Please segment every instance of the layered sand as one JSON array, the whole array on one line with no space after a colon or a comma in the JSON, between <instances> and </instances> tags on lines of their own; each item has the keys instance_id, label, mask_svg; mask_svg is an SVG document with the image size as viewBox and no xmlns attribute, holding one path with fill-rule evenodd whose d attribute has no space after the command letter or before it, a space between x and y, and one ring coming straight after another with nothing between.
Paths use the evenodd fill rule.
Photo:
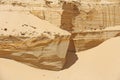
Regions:
<instances>
[{"instance_id":1,"label":"layered sand","mask_svg":"<svg viewBox=\"0 0 120 80\"><path fill-rule=\"evenodd\" d=\"M120 78L120 53L119 55L120 51L119 49L120 45L120 37L116 37L118 38L113 38L106 41L97 47L94 48L83 52L80 52L76 53L78 57L79 58L77 62L69 68L61 71L56 72L52 71L43 70L30 67L20 63L16 62L15 61L1 58L0 61L0 79L3 80L54 80L52 79L57 80L119 80Z\"/></svg>"}]
</instances>

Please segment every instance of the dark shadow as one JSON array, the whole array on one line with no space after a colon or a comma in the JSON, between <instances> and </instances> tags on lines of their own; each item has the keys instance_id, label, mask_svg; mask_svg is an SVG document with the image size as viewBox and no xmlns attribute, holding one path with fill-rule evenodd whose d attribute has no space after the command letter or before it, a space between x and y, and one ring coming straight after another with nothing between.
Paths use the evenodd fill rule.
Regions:
<instances>
[{"instance_id":1,"label":"dark shadow","mask_svg":"<svg viewBox=\"0 0 120 80\"><path fill-rule=\"evenodd\" d=\"M68 2L64 2L62 6L63 12L61 16L61 24L60 28L66 30L70 32L74 31L73 30L74 25L72 24L76 16L80 14L80 12L76 4L71 2L72 3ZM75 54L76 52L74 42L72 36L71 37L68 49L66 57L66 62L63 68L64 69L66 69L72 66L78 59L77 55Z\"/></svg>"},{"instance_id":2,"label":"dark shadow","mask_svg":"<svg viewBox=\"0 0 120 80\"><path fill-rule=\"evenodd\" d=\"M76 54L75 47L73 40L71 38L70 43L68 49L68 51L66 57L66 62L63 68L64 69L66 69L72 66L78 59L77 54L76 56L75 52Z\"/></svg>"},{"instance_id":3,"label":"dark shadow","mask_svg":"<svg viewBox=\"0 0 120 80\"><path fill-rule=\"evenodd\" d=\"M119 33L114 36L116 37L120 36L120 33Z\"/></svg>"},{"instance_id":4,"label":"dark shadow","mask_svg":"<svg viewBox=\"0 0 120 80\"><path fill-rule=\"evenodd\" d=\"M74 30L73 29L74 25L72 24L74 19L75 19L76 16L80 13L78 7L74 4L76 3L72 3L64 2L62 7L63 11L61 18L61 24L60 28L61 28L70 32Z\"/></svg>"}]
</instances>

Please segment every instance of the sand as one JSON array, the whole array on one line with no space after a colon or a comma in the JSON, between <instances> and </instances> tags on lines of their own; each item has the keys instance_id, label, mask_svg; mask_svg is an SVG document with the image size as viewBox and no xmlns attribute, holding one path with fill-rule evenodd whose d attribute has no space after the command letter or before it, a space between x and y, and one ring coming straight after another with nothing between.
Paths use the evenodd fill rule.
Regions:
<instances>
[{"instance_id":1,"label":"sand","mask_svg":"<svg viewBox=\"0 0 120 80\"><path fill-rule=\"evenodd\" d=\"M55 35L70 35L70 33L66 32L68 31L63 30L52 24L47 21L43 20L42 20L26 11L25 12L23 11L24 12L14 11L4 11L0 12L0 17L1 15L0 22L0 35L6 36L11 35L16 36L31 37L37 37L41 35L41 34L45 32L49 32L49 34L47 36L50 38L54 39ZM25 35L21 35L21 33L23 34Z\"/></svg>"},{"instance_id":2,"label":"sand","mask_svg":"<svg viewBox=\"0 0 120 80\"><path fill-rule=\"evenodd\" d=\"M120 45L120 37L116 37L108 40L104 42L100 45L92 49L85 51L76 53L79 59L77 60L75 64L70 67L70 68L62 70L63 71L51 71L38 69L31 67L28 66L21 63L16 62L16 61L0 58L0 80L120 80Z\"/></svg>"}]
</instances>

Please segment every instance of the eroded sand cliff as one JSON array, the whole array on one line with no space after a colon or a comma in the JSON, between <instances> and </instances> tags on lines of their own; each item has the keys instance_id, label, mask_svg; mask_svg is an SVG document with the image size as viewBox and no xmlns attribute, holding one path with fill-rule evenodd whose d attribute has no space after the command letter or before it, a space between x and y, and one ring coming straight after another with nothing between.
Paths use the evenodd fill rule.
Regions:
<instances>
[{"instance_id":1,"label":"eroded sand cliff","mask_svg":"<svg viewBox=\"0 0 120 80\"><path fill-rule=\"evenodd\" d=\"M0 12L0 17L1 15L0 22L0 57L2 57L12 59L26 63L35 67L47 69L58 70L62 69L65 61L65 57L67 53L67 49L69 44L70 33L59 28L49 23L48 21L42 20L28 12L9 11L3 11L5 12Z\"/></svg>"}]
</instances>

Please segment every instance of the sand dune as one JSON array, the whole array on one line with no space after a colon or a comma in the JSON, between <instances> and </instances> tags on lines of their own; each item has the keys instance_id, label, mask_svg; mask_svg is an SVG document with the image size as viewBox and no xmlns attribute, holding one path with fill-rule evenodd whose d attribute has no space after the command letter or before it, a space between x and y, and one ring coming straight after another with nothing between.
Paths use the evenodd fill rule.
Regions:
<instances>
[{"instance_id":1,"label":"sand dune","mask_svg":"<svg viewBox=\"0 0 120 80\"><path fill-rule=\"evenodd\" d=\"M61 71L56 72L54 71L50 71L33 68L23 64L19 63L15 61L6 59L0 58L0 80L120 80L120 49L119 51L120 43L120 37L118 37L116 38L110 39L106 41L97 47L94 48L86 51L77 53L77 54L79 58L77 62L69 68Z\"/></svg>"}]
</instances>

